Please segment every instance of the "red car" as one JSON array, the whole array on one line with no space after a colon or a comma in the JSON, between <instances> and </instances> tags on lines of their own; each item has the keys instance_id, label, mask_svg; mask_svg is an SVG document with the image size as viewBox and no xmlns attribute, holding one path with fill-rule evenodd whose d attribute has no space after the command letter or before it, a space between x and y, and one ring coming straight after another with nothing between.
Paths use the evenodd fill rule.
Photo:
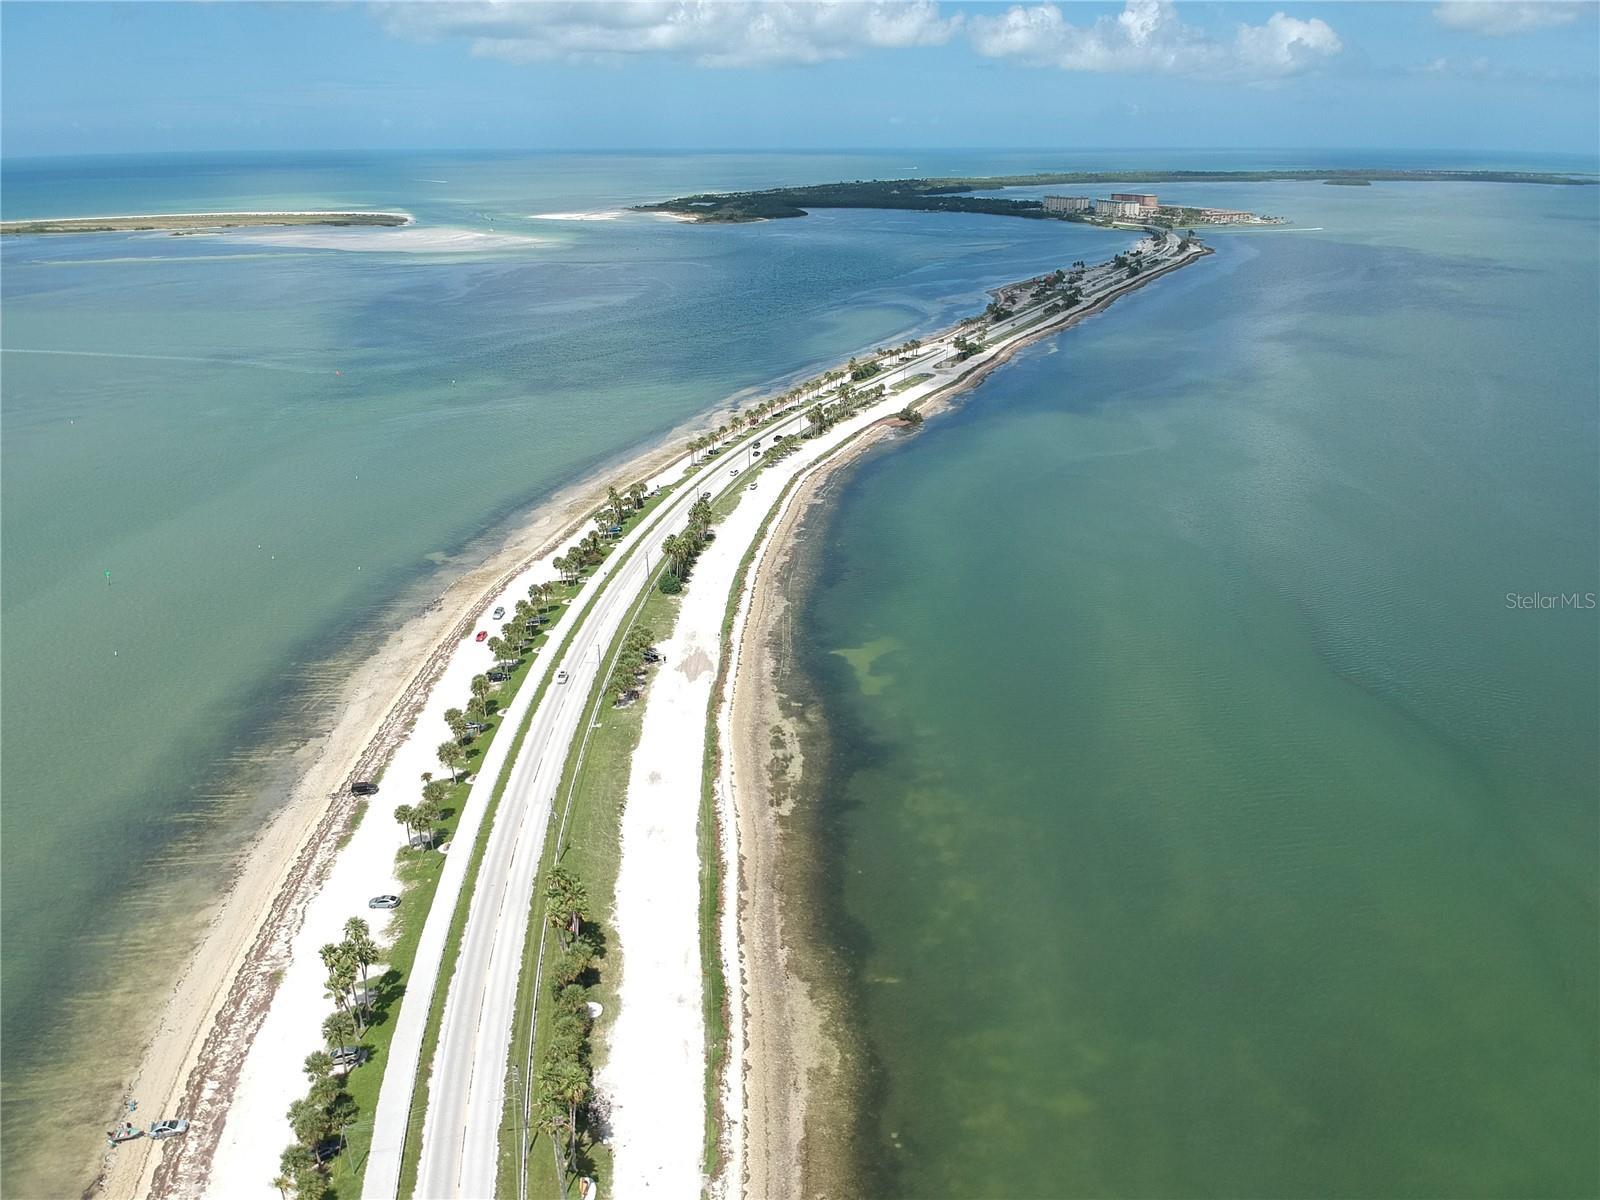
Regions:
<instances>
[{"instance_id":1,"label":"red car","mask_svg":"<svg viewBox=\"0 0 1600 1200\"><path fill-rule=\"evenodd\" d=\"M478 632L474 640L479 643L484 642L487 638L488 635L486 630Z\"/></svg>"}]
</instances>

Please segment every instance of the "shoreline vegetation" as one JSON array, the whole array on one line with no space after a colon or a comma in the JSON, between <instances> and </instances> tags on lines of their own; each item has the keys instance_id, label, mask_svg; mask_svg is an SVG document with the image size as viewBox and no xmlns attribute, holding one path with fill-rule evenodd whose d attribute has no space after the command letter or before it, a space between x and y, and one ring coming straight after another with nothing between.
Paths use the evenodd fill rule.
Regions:
<instances>
[{"instance_id":1,"label":"shoreline vegetation","mask_svg":"<svg viewBox=\"0 0 1600 1200\"><path fill-rule=\"evenodd\" d=\"M408 213L373 211L253 211L103 216L0 221L0 236L110 232L163 231L177 233L249 227L286 226L371 226L392 227L410 225L414 219Z\"/></svg>"},{"instance_id":2,"label":"shoreline vegetation","mask_svg":"<svg viewBox=\"0 0 1600 1200\"><path fill-rule=\"evenodd\" d=\"M464 575L420 620L396 634L382 655L352 678L352 695L360 694L283 810L242 868L238 885L220 904L212 930L195 954L167 1010L184 1018L165 1021L134 1079L145 1099L199 1121L185 1140L134 1148L105 1162L98 1188L106 1194L159 1193L185 1196L206 1183L222 1126L254 1036L271 1004L308 901L319 892L364 806L352 804L351 781L381 777L472 627L511 579L576 537L606 495L603 479L619 470L614 467L534 513L488 562ZM978 315L960 324L971 338L993 334L988 353L922 398L923 412L975 381L1021 346L1074 324L1134 288L1211 252L1184 239L1178 256L1140 274L1130 263L1103 277L1099 293L1069 311L1048 302L1083 277L1040 278L1031 301L1044 315ZM828 376L842 384L834 411L815 406L812 434L825 433L838 419L885 399L885 388L849 374L877 375L857 362ZM682 431L621 469L636 479L718 453ZM761 427L796 404L804 384L764 403L723 431ZM607 882L593 865L583 871L592 902ZM714 1035L711 1057L737 1067L743 1052L721 1055ZM872 360L906 353L908 347L894 347L863 357ZM369 1065L356 1091L366 1092L376 1076ZM721 901L713 900L704 919L712 925ZM905 428L890 416L873 426ZM707 762L715 762L718 751L708 744ZM843 445L866 441L853 432ZM721 878L738 877L724 865ZM230 1027L219 1037L219 1019Z\"/></svg>"},{"instance_id":3,"label":"shoreline vegetation","mask_svg":"<svg viewBox=\"0 0 1600 1200\"><path fill-rule=\"evenodd\" d=\"M796 639L789 585L812 569L820 547L807 541L811 522L825 514L831 482L890 436L912 434L926 416L944 410L1022 348L1072 327L1150 281L1212 252L1202 252L1144 273L1119 272L1116 285L1080 308L1016 326L999 347L974 345L980 360L910 407L861 428L796 476L766 520L730 597L724 652L732 683L717 692L707 754L722 801L719 871L731 884L710 911L705 934L722 945L722 973L743 983L726 1000L729 1047L708 1046L708 1056L725 1064L715 1101L722 1104L727 1196L804 1196L848 1191L859 1149L835 1119L824 1129L821 1109L808 1098L826 1095L830 1112L868 1096L873 1082L868 1053L850 1021L849 977L816 928L817 831L804 799L827 754L828 733L806 696L807 680L796 672Z\"/></svg>"},{"instance_id":4,"label":"shoreline vegetation","mask_svg":"<svg viewBox=\"0 0 1600 1200\"><path fill-rule=\"evenodd\" d=\"M979 190L1060 185L1139 184L1207 182L1316 182L1362 186L1377 182L1466 182L1585 186L1600 183L1600 178L1540 172L1367 169L1336 170L1063 172L1005 176L851 181L726 193L700 193L637 206L634 211L670 214L699 223L734 223L802 217L817 208L859 208L972 213L1100 224L1083 213L1046 210L1041 200L970 195Z\"/></svg>"}]
</instances>

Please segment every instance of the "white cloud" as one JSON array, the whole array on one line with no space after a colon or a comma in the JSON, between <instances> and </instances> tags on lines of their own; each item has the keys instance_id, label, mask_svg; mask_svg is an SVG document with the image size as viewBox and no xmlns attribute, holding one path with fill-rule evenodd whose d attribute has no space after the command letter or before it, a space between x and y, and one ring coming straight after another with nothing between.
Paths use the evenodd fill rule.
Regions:
<instances>
[{"instance_id":1,"label":"white cloud","mask_svg":"<svg viewBox=\"0 0 1600 1200\"><path fill-rule=\"evenodd\" d=\"M962 18L941 16L936 0L799 0L584 0L380 5L380 19L388 32L417 40L466 37L474 54L520 62L559 60L601 61L653 54L683 57L705 66L729 67L818 62L848 57L867 49L934 45L948 41Z\"/></svg>"},{"instance_id":2,"label":"white cloud","mask_svg":"<svg viewBox=\"0 0 1600 1200\"><path fill-rule=\"evenodd\" d=\"M1091 72L1160 73L1223 79L1264 80L1285 77L1311 68L1343 50L1338 34L1321 19L1300 20L1278 11L1261 25L1239 24L1231 40L1220 39L1181 21L1169 0L1128 0L1123 11L1082 26L1070 23L1054 3L1012 7L999 16L974 16L969 23L973 45L980 54L996 58L1013 58L1030 65Z\"/></svg>"},{"instance_id":3,"label":"white cloud","mask_svg":"<svg viewBox=\"0 0 1600 1200\"><path fill-rule=\"evenodd\" d=\"M1506 36L1548 27L1568 24L1578 19L1580 4L1559 2L1522 2L1518 0L1448 0L1434 8L1433 15L1439 23L1451 29L1495 37Z\"/></svg>"}]
</instances>

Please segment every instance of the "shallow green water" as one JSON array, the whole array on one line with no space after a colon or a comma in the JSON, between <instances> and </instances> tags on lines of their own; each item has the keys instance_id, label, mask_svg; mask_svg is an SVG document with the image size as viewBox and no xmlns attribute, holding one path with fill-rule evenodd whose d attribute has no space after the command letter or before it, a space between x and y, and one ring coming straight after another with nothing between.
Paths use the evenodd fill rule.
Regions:
<instances>
[{"instance_id":1,"label":"shallow green water","mask_svg":"<svg viewBox=\"0 0 1600 1200\"><path fill-rule=\"evenodd\" d=\"M806 689L825 698L831 753L816 796L823 927L848 962L843 1009L868 1044L868 1083L853 1126L844 1107L823 1106L825 1130L855 1139L865 1194L909 1196L1589 1196L1600 1190L1597 962L1597 610L1509 608L1506 594L1598 592L1597 203L1593 193L1481 187L1340 189L1278 185L1228 202L1286 213L1317 231L1218 235L1216 257L1119 303L1105 316L1024 354L947 415L856 469L812 535L817 577L804 603Z\"/></svg>"},{"instance_id":2,"label":"shallow green water","mask_svg":"<svg viewBox=\"0 0 1600 1200\"><path fill-rule=\"evenodd\" d=\"M46 1110L81 1143L106 1121L236 848L284 798L294 766L288 747L331 724L345 664L434 597L514 519L555 492L726 399L969 312L992 283L1125 241L1123 236L1032 222L887 213L821 214L804 227L697 228L641 215L597 223L533 219L534 213L602 210L693 190L898 170L898 159L867 156L329 156L5 162L5 215L369 206L411 210L422 224L536 237L537 243L446 254L294 248L229 237L136 234L6 239L3 254L3 866L1 870L5 1191L72 1194L89 1163L22 1137Z\"/></svg>"}]
</instances>

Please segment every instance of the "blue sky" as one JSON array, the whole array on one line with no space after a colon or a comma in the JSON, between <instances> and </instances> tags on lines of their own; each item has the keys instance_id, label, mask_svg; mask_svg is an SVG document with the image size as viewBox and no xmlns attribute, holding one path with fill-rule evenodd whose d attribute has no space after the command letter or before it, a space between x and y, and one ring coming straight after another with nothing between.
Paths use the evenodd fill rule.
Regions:
<instances>
[{"instance_id":1,"label":"blue sky","mask_svg":"<svg viewBox=\"0 0 1600 1200\"><path fill-rule=\"evenodd\" d=\"M7 2L0 6L0 151L9 156L228 149L467 148L1174 147L1438 148L1595 154L1600 143L1600 26L1596 3L1384 3L1228 4L1134 0L1128 4L876 3L603 3L315 5Z\"/></svg>"}]
</instances>

